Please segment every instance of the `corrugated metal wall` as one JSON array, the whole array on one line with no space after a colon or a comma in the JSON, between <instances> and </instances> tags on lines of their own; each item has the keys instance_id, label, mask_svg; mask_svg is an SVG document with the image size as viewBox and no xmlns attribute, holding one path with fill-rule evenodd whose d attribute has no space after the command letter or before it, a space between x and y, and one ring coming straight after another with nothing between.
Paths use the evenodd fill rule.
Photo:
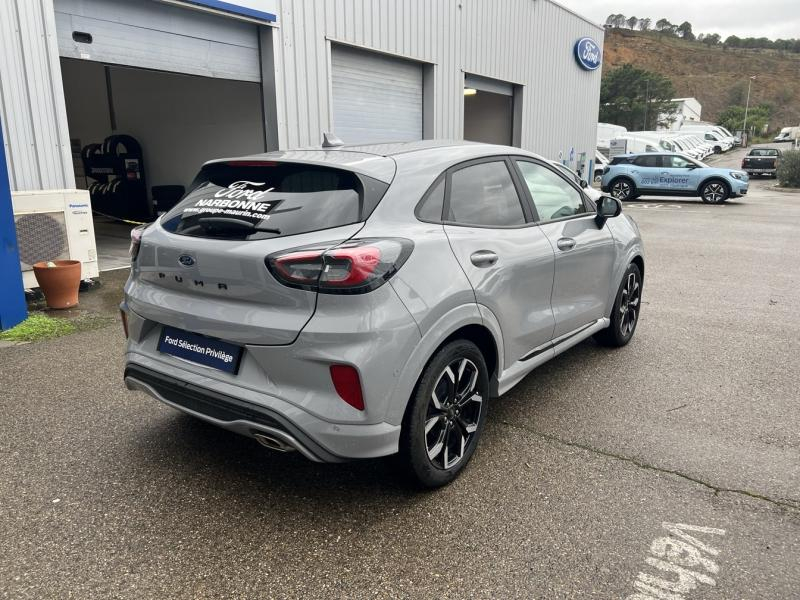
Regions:
<instances>
[{"instance_id":1,"label":"corrugated metal wall","mask_svg":"<svg viewBox=\"0 0 800 600\"><path fill-rule=\"evenodd\" d=\"M13 191L75 188L75 184L70 151L66 112L59 60L52 0L1 0L0 5L0 108L4 124L3 139L6 153L11 187Z\"/></svg>"},{"instance_id":2,"label":"corrugated metal wall","mask_svg":"<svg viewBox=\"0 0 800 600\"><path fill-rule=\"evenodd\" d=\"M547 0L280 0L280 12L272 40L275 57L276 116L279 145L283 148L316 145L332 121L331 74L331 43L341 43L372 49L430 64L425 81L433 81L425 122L433 118L432 136L443 138L462 138L463 129L463 72L504 80L523 86L521 146L554 159L573 148L593 156L601 72L583 72L572 58L572 46L579 37L592 36L602 43L603 29ZM12 189L21 190L72 188L74 183L56 35L53 0L1 0L0 5L0 108L6 128L4 135Z\"/></svg>"},{"instance_id":3,"label":"corrugated metal wall","mask_svg":"<svg viewBox=\"0 0 800 600\"><path fill-rule=\"evenodd\" d=\"M567 159L570 147L593 158L601 71L587 72L580 69L573 58L573 44L579 37L590 36L602 43L603 29L547 0L282 0L275 37L279 137L283 148L319 144L322 131L329 129L332 121L330 91L330 44L338 42L377 50L434 65L434 136L444 138L462 138L463 128L463 72L504 80L523 86L521 146L555 159L561 151Z\"/></svg>"}]
</instances>

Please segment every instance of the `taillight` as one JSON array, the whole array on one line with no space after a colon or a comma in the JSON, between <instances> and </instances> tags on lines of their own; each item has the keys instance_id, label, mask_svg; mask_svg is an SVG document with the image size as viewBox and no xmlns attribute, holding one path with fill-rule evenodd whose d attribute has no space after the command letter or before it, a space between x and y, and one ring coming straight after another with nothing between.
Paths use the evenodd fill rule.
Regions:
<instances>
[{"instance_id":1,"label":"taillight","mask_svg":"<svg viewBox=\"0 0 800 600\"><path fill-rule=\"evenodd\" d=\"M741 168L745 168L746 159L742 159Z\"/></svg>"},{"instance_id":2,"label":"taillight","mask_svg":"<svg viewBox=\"0 0 800 600\"><path fill-rule=\"evenodd\" d=\"M129 254L132 262L134 261L138 255L142 235L148 224L144 224L136 227L131 230L130 235L130 239Z\"/></svg>"},{"instance_id":3,"label":"taillight","mask_svg":"<svg viewBox=\"0 0 800 600\"><path fill-rule=\"evenodd\" d=\"M330 365L331 378L337 393L345 402L357 409L363 411L364 409L364 403L360 380L357 370L353 367L349 365Z\"/></svg>"},{"instance_id":4,"label":"taillight","mask_svg":"<svg viewBox=\"0 0 800 600\"><path fill-rule=\"evenodd\" d=\"M409 240L400 238L364 239L347 241L332 247L328 244L299 248L270 255L266 259L266 263L273 276L285 285L325 293L355 294L369 292L379 287L394 275L411 253L414 244Z\"/></svg>"}]
</instances>

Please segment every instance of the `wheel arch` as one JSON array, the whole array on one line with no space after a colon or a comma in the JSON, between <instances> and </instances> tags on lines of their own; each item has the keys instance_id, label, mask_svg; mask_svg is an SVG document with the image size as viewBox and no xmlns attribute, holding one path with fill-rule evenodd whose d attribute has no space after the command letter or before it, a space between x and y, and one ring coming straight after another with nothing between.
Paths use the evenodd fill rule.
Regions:
<instances>
[{"instance_id":1,"label":"wheel arch","mask_svg":"<svg viewBox=\"0 0 800 600\"><path fill-rule=\"evenodd\" d=\"M724 176L716 175L712 175L701 181L697 188L697 192L698 196L702 194L702 189L709 183L713 181L717 181L723 184L726 188L730 195L732 188L729 182L725 180Z\"/></svg>"}]
</instances>

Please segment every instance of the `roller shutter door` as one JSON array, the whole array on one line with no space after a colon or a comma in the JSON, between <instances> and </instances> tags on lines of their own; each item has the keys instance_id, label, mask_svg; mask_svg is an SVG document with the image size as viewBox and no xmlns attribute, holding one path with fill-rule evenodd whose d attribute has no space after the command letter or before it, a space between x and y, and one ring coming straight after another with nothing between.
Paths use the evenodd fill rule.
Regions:
<instances>
[{"instance_id":1,"label":"roller shutter door","mask_svg":"<svg viewBox=\"0 0 800 600\"><path fill-rule=\"evenodd\" d=\"M258 38L258 28L254 24L149 0L55 0L54 4L60 56L65 57L217 78L257 82L261 80ZM83 33L92 36L89 44Z\"/></svg>"},{"instance_id":2,"label":"roller shutter door","mask_svg":"<svg viewBox=\"0 0 800 600\"><path fill-rule=\"evenodd\" d=\"M332 85L334 133L346 143L364 143L394 141L422 140L422 66L418 63L376 53L335 45L332 49Z\"/></svg>"}]
</instances>

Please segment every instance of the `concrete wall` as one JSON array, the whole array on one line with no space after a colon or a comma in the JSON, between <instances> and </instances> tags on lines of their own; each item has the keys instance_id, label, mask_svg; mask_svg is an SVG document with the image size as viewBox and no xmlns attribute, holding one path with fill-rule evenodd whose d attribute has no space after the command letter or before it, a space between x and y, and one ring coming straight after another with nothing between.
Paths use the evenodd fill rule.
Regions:
<instances>
[{"instance_id":1,"label":"concrete wall","mask_svg":"<svg viewBox=\"0 0 800 600\"><path fill-rule=\"evenodd\" d=\"M142 144L148 185L175 184L189 185L204 161L214 158L264 152L264 138L260 86L252 83L223 80L122 67L109 67L116 129L112 131L104 66L96 62L64 59L62 63L70 136L80 139L82 146L94 142L99 143L111 133L131 134Z\"/></svg>"}]
</instances>

